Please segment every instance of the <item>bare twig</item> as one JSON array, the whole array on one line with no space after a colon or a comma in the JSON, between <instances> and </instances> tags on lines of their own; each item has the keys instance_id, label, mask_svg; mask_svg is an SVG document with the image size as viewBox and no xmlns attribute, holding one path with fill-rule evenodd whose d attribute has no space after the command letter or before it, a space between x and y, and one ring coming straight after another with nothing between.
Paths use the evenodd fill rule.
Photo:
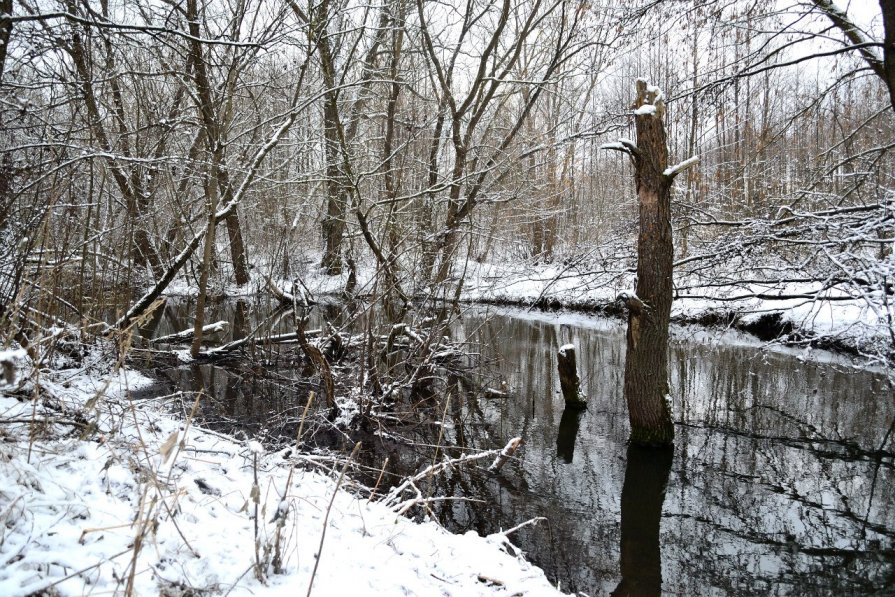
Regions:
<instances>
[{"instance_id":1,"label":"bare twig","mask_svg":"<svg viewBox=\"0 0 895 597\"><path fill-rule=\"evenodd\" d=\"M319 543L314 565L308 587L306 595L310 597L312 590L313 584L322 554L329 518L332 507L342 483L348 467L355 456L361 447L361 442L355 443L355 445L349 457L344 464L329 503L325 514Z\"/></svg>"}]
</instances>

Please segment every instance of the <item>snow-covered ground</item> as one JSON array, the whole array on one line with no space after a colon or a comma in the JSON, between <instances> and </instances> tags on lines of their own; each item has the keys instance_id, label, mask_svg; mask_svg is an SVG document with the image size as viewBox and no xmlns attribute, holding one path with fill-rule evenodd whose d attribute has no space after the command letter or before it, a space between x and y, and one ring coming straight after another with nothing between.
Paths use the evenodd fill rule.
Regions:
<instances>
[{"instance_id":1,"label":"snow-covered ground","mask_svg":"<svg viewBox=\"0 0 895 597\"><path fill-rule=\"evenodd\" d=\"M780 323L789 324L804 336L859 350L887 354L892 346L892 322L895 318L895 305L874 294L853 298L836 289L817 291L819 284L793 283L779 285L747 283L724 286L701 286L699 281L687 280L682 276L675 279L679 289L672 306L672 318L682 322L736 319L740 324L747 326L768 315L778 315ZM635 278L630 274L613 275L584 271L560 264L527 265L503 265L470 263L462 297L470 301L503 302L522 305L551 304L569 308L599 308L612 303L622 291L633 292Z\"/></svg>"},{"instance_id":2,"label":"snow-covered ground","mask_svg":"<svg viewBox=\"0 0 895 597\"><path fill-rule=\"evenodd\" d=\"M540 570L514 554L505 535L449 534L434 523L417 524L395 513L396 508L349 493L338 481L341 465L334 465L330 475L305 468L303 456L287 451L266 454L260 446L196 428L164 414L164 398L131 401L129 392L151 382L137 373L98 370L72 369L40 372L40 390L0 385L0 595L63 594L183 595L208 592L223 595L558 595ZM2 353L21 373L29 368L28 358L19 351Z\"/></svg>"},{"instance_id":3,"label":"snow-covered ground","mask_svg":"<svg viewBox=\"0 0 895 597\"><path fill-rule=\"evenodd\" d=\"M672 308L672 318L680 322L726 321L734 319L744 328L769 315L775 315L779 324L788 324L804 338L818 340L822 343L879 355L887 355L891 352L895 327L895 302L879 293L866 292L863 296L847 297L841 289L819 290L819 283L760 284L752 282L705 285L705 281L677 273L675 279L677 293ZM586 262L554 263L507 262L497 263L469 262L455 267L465 277L461 299L471 302L485 302L518 305L549 305L572 309L599 310L613 304L621 292L634 292L634 274L624 271L590 270ZM348 271L339 276L329 276L316 266L320 259L308 257L297 277L313 296L339 295L346 286ZM266 292L265 267L255 269L252 285L241 289L234 287L218 289L222 294L231 295L249 292ZM373 263L360 263L357 274L357 290L362 293L372 292L376 267ZM179 281L167 291L171 294L194 294L196 289ZM275 279L273 283L285 290L291 290L293 280ZM725 272L723 278L728 282L736 280L737 272ZM415 287L414 280L403 279L405 291Z\"/></svg>"},{"instance_id":4,"label":"snow-covered ground","mask_svg":"<svg viewBox=\"0 0 895 597\"><path fill-rule=\"evenodd\" d=\"M699 282L678 276L675 281L679 291L672 305L672 318L680 322L723 321L734 319L744 328L766 316L775 315L780 324L789 324L805 338L819 340L823 343L881 355L887 355L892 345L892 328L890 322L895 321L895 305L873 294L851 299L836 289L817 292L818 284L794 283L779 285L748 283L719 286L701 286ZM479 263L470 261L464 269L463 301L520 305L547 305L573 309L602 309L613 304L621 292L634 292L634 275L623 272L613 273L589 271L580 264L544 263ZM344 287L346 276L327 276L312 267L301 279L313 295L338 294ZM358 277L360 287L373 276L364 268Z\"/></svg>"}]
</instances>

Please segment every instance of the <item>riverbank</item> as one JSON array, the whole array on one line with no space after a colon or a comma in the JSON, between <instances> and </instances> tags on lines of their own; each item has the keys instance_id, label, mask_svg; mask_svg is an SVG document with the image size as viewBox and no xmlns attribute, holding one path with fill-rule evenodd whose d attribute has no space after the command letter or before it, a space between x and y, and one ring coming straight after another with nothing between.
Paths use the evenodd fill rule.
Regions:
<instances>
[{"instance_id":1,"label":"riverbank","mask_svg":"<svg viewBox=\"0 0 895 597\"><path fill-rule=\"evenodd\" d=\"M827 349L861 357L876 364L892 365L895 359L895 298L877 289L847 283L831 284L826 279L815 282L766 283L743 279L745 272L690 272L676 271L672 321L681 324L692 324L743 331L765 341ZM635 279L634 273L625 268L611 269L604 263L597 267L584 259L549 262L520 261L499 263L469 261L459 266L454 281L463 278L460 300L468 303L523 307L553 311L562 309L621 318L626 314L618 295L634 292ZM350 275L347 270L338 276L328 276L318 267L319 255L312 255L297 261L298 273L296 277L312 297L336 297L341 301ZM269 292L266 275L259 273L270 269L262 266L253 273L253 280L246 288L226 287L216 290L221 297ZM376 269L375 263L359 263L355 273L354 292L365 297L373 293ZM167 295L193 295L196 289L182 280L171 285ZM293 279L276 278L272 281L278 288L292 289ZM414 280L404 279L401 284L406 292L416 287ZM418 301L432 298L425 292L416 292Z\"/></svg>"},{"instance_id":2,"label":"riverbank","mask_svg":"<svg viewBox=\"0 0 895 597\"><path fill-rule=\"evenodd\" d=\"M869 292L856 296L839 287L824 289L822 283L765 284L753 281L724 284L709 283L706 279L678 274L675 280L675 297L672 307L672 322L738 329L765 341L827 349L864 357L872 361L892 361L895 357L893 342L895 303L891 297ZM461 300L470 303L525 307L547 310L566 310L622 317L626 314L618 296L624 292L631 293L636 283L632 273L625 271L596 271L578 263L501 264L471 262L466 265ZM319 269L310 268L302 280L313 295L338 295L344 287L348 275L327 277ZM373 274L362 269L358 276L358 288L363 289Z\"/></svg>"},{"instance_id":3,"label":"riverbank","mask_svg":"<svg viewBox=\"0 0 895 597\"><path fill-rule=\"evenodd\" d=\"M1 359L14 365L17 377L3 385L0 397L0 529L0 595L115 593L138 595L189 595L198 593L256 595L558 595L542 572L517 555L506 535L449 534L434 523L415 524L381 503L351 492L340 462L331 461L323 475L313 455L298 454L290 449L267 454L260 445L201 429L165 414L167 402L180 396L160 397L138 401L130 399L131 392L152 383L146 376L108 366L108 356L97 350L80 367L35 370L23 351L4 351Z\"/></svg>"}]
</instances>

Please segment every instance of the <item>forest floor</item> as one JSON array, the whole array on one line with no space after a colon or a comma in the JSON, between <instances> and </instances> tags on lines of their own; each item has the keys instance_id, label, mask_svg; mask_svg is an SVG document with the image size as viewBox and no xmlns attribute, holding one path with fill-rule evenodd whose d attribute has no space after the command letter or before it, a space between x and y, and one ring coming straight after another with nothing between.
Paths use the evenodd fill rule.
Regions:
<instances>
[{"instance_id":1,"label":"forest floor","mask_svg":"<svg viewBox=\"0 0 895 597\"><path fill-rule=\"evenodd\" d=\"M510 545L506 535L450 534L433 522L416 523L396 513L396 509L352 489L341 462L320 457L287 450L268 453L256 442L246 442L196 427L167 414L166 397L133 400L130 393L152 382L138 373L111 366L106 350L95 350L75 367L35 368L23 350L0 352L0 359L16 368L18 378L0 388L0 595L77 595L110 593L136 595L458 595L558 595L540 569L531 565Z\"/></svg>"}]
</instances>

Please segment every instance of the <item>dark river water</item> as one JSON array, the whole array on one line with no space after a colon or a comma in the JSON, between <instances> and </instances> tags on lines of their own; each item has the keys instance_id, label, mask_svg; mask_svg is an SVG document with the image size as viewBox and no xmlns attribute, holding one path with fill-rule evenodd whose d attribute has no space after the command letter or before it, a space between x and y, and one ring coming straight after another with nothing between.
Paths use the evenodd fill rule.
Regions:
<instances>
[{"instance_id":1,"label":"dark river water","mask_svg":"<svg viewBox=\"0 0 895 597\"><path fill-rule=\"evenodd\" d=\"M523 450L496 475L479 468L452 471L435 481L430 491L476 500L441 502L430 513L450 530L491 533L540 516L548 520L513 533L512 540L564 590L596 595L895 594L895 397L885 373L856 367L848 360L819 351L761 348L757 342L732 333L676 328L669 356L676 439L673 453L628 447L628 421L622 393L625 348L623 323L589 316L478 308L467 309L450 333L482 356L490 368L476 374L486 386L509 389L508 397L486 397L462 383L446 384L445 395L451 400L438 434L443 443L466 448L494 448L519 435L526 441ZM161 372L175 388L211 392L217 422L247 420L250 432L257 433L271 413L295 417L304 404L295 399L300 372L290 369L292 348L260 354L254 366L183 365ZM389 472L408 475L432 460L431 450L402 448L395 435L420 443L431 442L423 432L396 430L367 454L367 463L375 469L389 455ZM589 404L585 413L564 412L554 357L559 345L575 343L583 388ZM172 311L159 324L156 335L182 327ZM230 305L222 308L223 318L241 317Z\"/></svg>"}]
</instances>

